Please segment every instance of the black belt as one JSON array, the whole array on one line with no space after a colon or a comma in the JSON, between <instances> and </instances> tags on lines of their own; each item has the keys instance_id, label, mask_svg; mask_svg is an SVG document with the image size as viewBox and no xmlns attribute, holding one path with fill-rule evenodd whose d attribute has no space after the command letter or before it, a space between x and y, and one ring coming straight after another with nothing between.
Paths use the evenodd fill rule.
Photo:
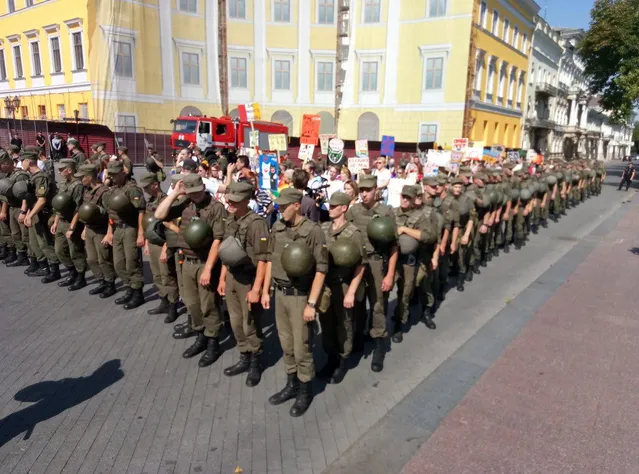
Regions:
<instances>
[{"instance_id":1,"label":"black belt","mask_svg":"<svg viewBox=\"0 0 639 474\"><path fill-rule=\"evenodd\" d=\"M310 292L309 290L300 290L296 288L290 287L283 287L275 284L275 288L286 296L307 296L311 293Z\"/></svg>"},{"instance_id":2,"label":"black belt","mask_svg":"<svg viewBox=\"0 0 639 474\"><path fill-rule=\"evenodd\" d=\"M136 227L127 223L121 222L117 222L119 223L115 223L112 225L116 228L133 228Z\"/></svg>"},{"instance_id":3,"label":"black belt","mask_svg":"<svg viewBox=\"0 0 639 474\"><path fill-rule=\"evenodd\" d=\"M205 263L205 259L204 261L202 258L195 256L190 256L184 255L185 262L186 261L193 263Z\"/></svg>"},{"instance_id":4,"label":"black belt","mask_svg":"<svg viewBox=\"0 0 639 474\"><path fill-rule=\"evenodd\" d=\"M371 260L383 260L386 258L385 256L373 253L373 254L368 255L368 259Z\"/></svg>"}]
</instances>

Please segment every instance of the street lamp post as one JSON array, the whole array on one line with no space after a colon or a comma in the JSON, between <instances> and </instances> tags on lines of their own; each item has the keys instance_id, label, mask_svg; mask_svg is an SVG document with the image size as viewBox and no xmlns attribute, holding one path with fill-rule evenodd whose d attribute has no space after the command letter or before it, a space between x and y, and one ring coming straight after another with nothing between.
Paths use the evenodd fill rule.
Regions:
<instances>
[{"instance_id":1,"label":"street lamp post","mask_svg":"<svg viewBox=\"0 0 639 474\"><path fill-rule=\"evenodd\" d=\"M79 139L79 110L75 109L73 112L76 123L76 139L80 140Z\"/></svg>"},{"instance_id":2,"label":"street lamp post","mask_svg":"<svg viewBox=\"0 0 639 474\"><path fill-rule=\"evenodd\" d=\"M16 110L20 107L20 102L21 104L20 98L16 95L13 99L9 96L5 97L4 102L7 109L7 110L11 112L13 120L14 120L14 130L16 130L16 121L15 114Z\"/></svg>"}]
</instances>

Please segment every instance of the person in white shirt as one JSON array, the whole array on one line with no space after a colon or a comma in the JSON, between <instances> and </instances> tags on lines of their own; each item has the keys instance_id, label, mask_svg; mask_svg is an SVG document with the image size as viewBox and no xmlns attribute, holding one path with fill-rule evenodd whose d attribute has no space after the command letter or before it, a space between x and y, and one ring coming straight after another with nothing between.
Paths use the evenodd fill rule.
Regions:
<instances>
[{"instance_id":1,"label":"person in white shirt","mask_svg":"<svg viewBox=\"0 0 639 474\"><path fill-rule=\"evenodd\" d=\"M407 184L406 173L406 163L400 163L397 176L390 179L388 186L388 197L387 204L391 207L395 208L399 208L401 203L401 196L402 188Z\"/></svg>"},{"instance_id":2,"label":"person in white shirt","mask_svg":"<svg viewBox=\"0 0 639 474\"><path fill-rule=\"evenodd\" d=\"M386 159L381 156L377 158L375 164L376 168L373 170L372 175L377 177L377 189L380 194L383 201L386 201L388 197L388 192L387 188L391 179L392 175L391 171L386 168Z\"/></svg>"},{"instance_id":3,"label":"person in white shirt","mask_svg":"<svg viewBox=\"0 0 639 474\"><path fill-rule=\"evenodd\" d=\"M208 164L206 161L202 161L198 167L198 173L202 179L206 191L214 197L219 193L226 193L226 186L210 175L210 169Z\"/></svg>"},{"instance_id":4,"label":"person in white shirt","mask_svg":"<svg viewBox=\"0 0 639 474\"><path fill-rule=\"evenodd\" d=\"M340 167L337 165L331 165L328 170L328 174L327 183L329 186L326 190L327 195L326 197L328 201L334 192L344 192L344 183L341 179L340 171Z\"/></svg>"}]
</instances>

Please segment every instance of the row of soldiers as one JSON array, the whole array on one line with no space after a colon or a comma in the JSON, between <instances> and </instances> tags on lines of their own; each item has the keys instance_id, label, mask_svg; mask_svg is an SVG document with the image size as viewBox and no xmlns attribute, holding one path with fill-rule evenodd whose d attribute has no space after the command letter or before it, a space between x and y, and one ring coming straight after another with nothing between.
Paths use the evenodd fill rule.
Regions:
<instances>
[{"instance_id":1,"label":"row of soldiers","mask_svg":"<svg viewBox=\"0 0 639 474\"><path fill-rule=\"evenodd\" d=\"M19 261L12 248L23 256L29 251L27 275L42 276L43 284L61 280L59 262L69 269L66 278L58 283L72 291L85 287L87 265L99 282L89 293L106 299L114 295L116 274L124 283L124 295L114 301L129 310L144 304L141 250L149 256L154 281L162 300L148 314L165 314L167 324L176 321L180 296L188 313L187 323L175 326L174 339L195 337L195 342L182 353L186 359L200 354L199 367L211 366L221 355L220 340L223 324L222 297L226 301L231 327L240 354L237 363L223 370L228 377L247 373L246 384L252 387L261 381L262 313L273 305L287 378L286 386L268 399L275 406L295 398L289 414L300 417L311 405L315 372L311 341L318 332L328 360L320 375L337 384L346 376L350 353L360 350L367 336L373 339L372 371L382 371L388 343L387 313L390 291L397 285L397 305L392 318L391 341L401 343L408 326L411 305L419 302L423 324L435 330L434 312L448 290L449 277L455 274L458 292L502 249L506 253L525 244L527 237L585 199L600 193L605 170L596 162L557 163L532 175L505 164L499 169L485 169L473 175L467 167L452 179L443 173L402 189L401 208L393 209L377 201L376 177L360 175L360 202L351 206L351 197L336 191L329 200L330 221L320 225L305 218L301 211L302 191L286 187L276 200L280 217L269 232L267 221L248 208L255 191L250 182L233 182L226 197L227 208L206 192L202 179L196 174L173 175L173 192L168 196L162 191L159 173L147 170L136 183L119 160L109 162L107 184L99 182L95 164L78 165L74 159L60 161L61 185L39 168L28 150L22 154L22 170L14 170L12 160L0 155L0 195L3 203L0 229L9 267Z\"/></svg>"}]
</instances>

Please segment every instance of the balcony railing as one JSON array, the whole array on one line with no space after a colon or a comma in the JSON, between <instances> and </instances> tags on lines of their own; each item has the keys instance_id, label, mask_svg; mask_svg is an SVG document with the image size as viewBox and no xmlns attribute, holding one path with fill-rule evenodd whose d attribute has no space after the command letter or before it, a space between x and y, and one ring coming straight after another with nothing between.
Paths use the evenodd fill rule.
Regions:
<instances>
[{"instance_id":1,"label":"balcony railing","mask_svg":"<svg viewBox=\"0 0 639 474\"><path fill-rule=\"evenodd\" d=\"M559 91L557 87L549 83L539 83L541 84L537 84L536 91L539 94L545 94L551 96L557 96L557 95Z\"/></svg>"},{"instance_id":2,"label":"balcony railing","mask_svg":"<svg viewBox=\"0 0 639 474\"><path fill-rule=\"evenodd\" d=\"M557 123L553 120L549 118L539 118L533 117L535 118L526 118L526 122L530 127L550 129L553 129L557 127Z\"/></svg>"}]
</instances>

